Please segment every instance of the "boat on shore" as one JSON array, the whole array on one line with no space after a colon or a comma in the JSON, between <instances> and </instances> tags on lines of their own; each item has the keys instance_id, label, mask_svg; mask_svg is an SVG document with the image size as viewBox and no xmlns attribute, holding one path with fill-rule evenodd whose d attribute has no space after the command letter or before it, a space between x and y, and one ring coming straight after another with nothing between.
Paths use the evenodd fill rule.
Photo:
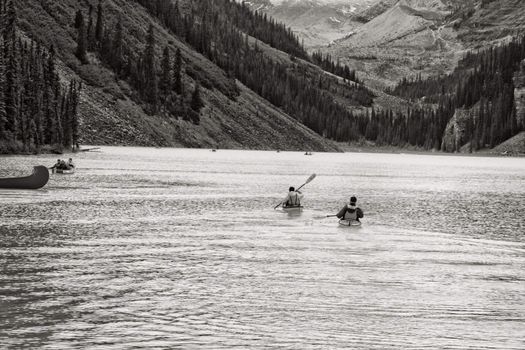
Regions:
<instances>
[{"instance_id":1,"label":"boat on shore","mask_svg":"<svg viewBox=\"0 0 525 350\"><path fill-rule=\"evenodd\" d=\"M25 177L7 178L0 178L0 189L38 189L44 187L47 183L49 179L49 171L47 167L43 166L35 166L31 175Z\"/></svg>"}]
</instances>

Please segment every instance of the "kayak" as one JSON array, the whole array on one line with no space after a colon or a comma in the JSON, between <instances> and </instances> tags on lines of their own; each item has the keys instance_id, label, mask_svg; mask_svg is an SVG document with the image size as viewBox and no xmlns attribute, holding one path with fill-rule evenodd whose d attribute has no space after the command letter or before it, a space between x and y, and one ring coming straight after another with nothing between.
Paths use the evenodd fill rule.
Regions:
<instances>
[{"instance_id":1,"label":"kayak","mask_svg":"<svg viewBox=\"0 0 525 350\"><path fill-rule=\"evenodd\" d=\"M282 206L276 209L277 210L288 213L297 213L302 212L303 208L303 206L294 206L282 207Z\"/></svg>"},{"instance_id":2,"label":"kayak","mask_svg":"<svg viewBox=\"0 0 525 350\"><path fill-rule=\"evenodd\" d=\"M0 179L0 189L38 189L46 185L49 179L49 172L47 167L43 166L35 166L31 175L25 177L11 178L6 178Z\"/></svg>"},{"instance_id":3,"label":"kayak","mask_svg":"<svg viewBox=\"0 0 525 350\"><path fill-rule=\"evenodd\" d=\"M349 227L356 226L361 226L361 222L360 221L352 220L345 220L341 219L340 221L339 219L339 225L344 226L351 226Z\"/></svg>"}]
</instances>

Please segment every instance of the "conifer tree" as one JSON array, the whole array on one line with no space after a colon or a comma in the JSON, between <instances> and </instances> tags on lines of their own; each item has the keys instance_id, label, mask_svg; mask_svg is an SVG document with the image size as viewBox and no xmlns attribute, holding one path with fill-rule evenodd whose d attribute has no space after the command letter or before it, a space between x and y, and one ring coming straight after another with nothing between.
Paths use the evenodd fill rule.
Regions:
<instances>
[{"instance_id":1,"label":"conifer tree","mask_svg":"<svg viewBox=\"0 0 525 350\"><path fill-rule=\"evenodd\" d=\"M61 131L58 122L59 81L56 73L55 62L55 57L56 53L54 48L52 45L48 55L44 73L46 83L46 87L44 91L45 108L44 123L44 143L49 144L57 144L59 139L57 134Z\"/></svg>"},{"instance_id":2,"label":"conifer tree","mask_svg":"<svg viewBox=\"0 0 525 350\"><path fill-rule=\"evenodd\" d=\"M19 129L19 109L20 87L20 79L19 75L20 69L20 58L18 44L16 37L17 17L16 10L13 2L9 1L6 5L7 7L5 15L4 41L6 57L6 71L5 75L6 79L4 92L5 96L5 100L6 122L5 129L9 136L12 140L16 139Z\"/></svg>"},{"instance_id":3,"label":"conifer tree","mask_svg":"<svg viewBox=\"0 0 525 350\"><path fill-rule=\"evenodd\" d=\"M123 60L124 52L123 31L122 22L120 16L115 27L115 32L114 37L112 43L112 47L111 64L115 71L117 76L121 76L123 72L123 64L124 64Z\"/></svg>"},{"instance_id":4,"label":"conifer tree","mask_svg":"<svg viewBox=\"0 0 525 350\"><path fill-rule=\"evenodd\" d=\"M169 96L172 89L171 65L171 63L169 48L165 46L163 53L161 68L160 91L161 103L164 105L167 101Z\"/></svg>"},{"instance_id":5,"label":"conifer tree","mask_svg":"<svg viewBox=\"0 0 525 350\"><path fill-rule=\"evenodd\" d=\"M5 74L4 51L3 38L0 38L0 140L5 139L6 135L5 134L5 128L7 121L6 117L5 104L5 94L4 92L6 80ZM4 5L3 3L0 3L0 16L3 16L2 9ZM0 21L0 26L3 25Z\"/></svg>"},{"instance_id":6,"label":"conifer tree","mask_svg":"<svg viewBox=\"0 0 525 350\"><path fill-rule=\"evenodd\" d=\"M190 108L194 111L198 113L203 106L203 102L200 95L200 84L197 82L193 91L190 104Z\"/></svg>"},{"instance_id":7,"label":"conifer tree","mask_svg":"<svg viewBox=\"0 0 525 350\"><path fill-rule=\"evenodd\" d=\"M87 39L87 49L90 51L94 50L95 46L95 30L93 18L93 7L90 3L89 7L88 16L88 24L86 33Z\"/></svg>"},{"instance_id":8,"label":"conifer tree","mask_svg":"<svg viewBox=\"0 0 525 350\"><path fill-rule=\"evenodd\" d=\"M155 53L155 42L154 29L153 24L150 24L147 37L147 41L145 49L143 54L144 90L145 99L149 106L149 113L153 114L157 112L158 104L158 90L157 77Z\"/></svg>"},{"instance_id":9,"label":"conifer tree","mask_svg":"<svg viewBox=\"0 0 525 350\"><path fill-rule=\"evenodd\" d=\"M175 92L179 95L181 95L183 90L182 87L182 61L181 52L179 48L178 48L176 52L173 71L174 76L173 87Z\"/></svg>"},{"instance_id":10,"label":"conifer tree","mask_svg":"<svg viewBox=\"0 0 525 350\"><path fill-rule=\"evenodd\" d=\"M77 10L75 14L74 24L74 28L78 30L80 27L82 20L83 22L83 17L82 12L81 10Z\"/></svg>"},{"instance_id":11,"label":"conifer tree","mask_svg":"<svg viewBox=\"0 0 525 350\"><path fill-rule=\"evenodd\" d=\"M97 19L95 33L95 39L98 44L102 41L104 32L104 18L103 11L102 0L99 0L99 2L97 8Z\"/></svg>"},{"instance_id":12,"label":"conifer tree","mask_svg":"<svg viewBox=\"0 0 525 350\"><path fill-rule=\"evenodd\" d=\"M75 54L78 59L80 60L82 64L86 64L88 63L87 54L87 43L86 30L83 16L84 15L80 14L78 25L77 34L77 46Z\"/></svg>"}]
</instances>

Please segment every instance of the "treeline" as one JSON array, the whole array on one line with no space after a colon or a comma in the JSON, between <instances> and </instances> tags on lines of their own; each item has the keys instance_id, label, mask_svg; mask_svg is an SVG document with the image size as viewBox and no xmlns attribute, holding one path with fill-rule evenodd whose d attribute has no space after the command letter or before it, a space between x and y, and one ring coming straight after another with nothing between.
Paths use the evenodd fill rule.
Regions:
<instances>
[{"instance_id":1,"label":"treeline","mask_svg":"<svg viewBox=\"0 0 525 350\"><path fill-rule=\"evenodd\" d=\"M387 88L385 92L411 101L415 101L424 98L424 102L429 103L438 103L442 97L442 96L451 95L456 91L457 83L460 79L460 74L464 74L459 72L454 75L430 76L424 79L422 78L421 73L412 78L404 78L393 88Z\"/></svg>"},{"instance_id":2,"label":"treeline","mask_svg":"<svg viewBox=\"0 0 525 350\"><path fill-rule=\"evenodd\" d=\"M95 14L94 8L90 5L87 16L87 25L83 11L78 11L75 16L74 23L77 33L77 46L75 54L82 63L88 63L88 51L95 52L105 64L112 68L118 78L129 82L137 92L137 96L131 96L145 105L145 111L150 114L162 113L171 116L180 117L195 124L200 124L200 110L203 106L200 94L200 85L198 81L189 92L181 76L184 68L180 48L173 52L166 46L160 59L157 55L154 27L150 25L147 35L145 47L141 53L137 54L126 45L126 40L121 19L117 19L113 32L107 29L106 22L110 22L106 18L102 1L99 1Z\"/></svg>"},{"instance_id":3,"label":"treeline","mask_svg":"<svg viewBox=\"0 0 525 350\"><path fill-rule=\"evenodd\" d=\"M346 98L345 103L361 106L371 106L373 96L368 90L356 84L345 84L341 86L337 81L322 74L311 76L311 72L297 64L292 65L274 60L263 53L257 42L250 43L248 36L243 33L236 24L240 19L235 20L248 8L227 0L201 0L193 1L191 10L184 15L178 7L178 3L165 0L154 2L143 0L136 0L157 17L170 30L223 69L229 75L233 76L264 98L318 133L335 139L342 128L348 124L355 125L357 118L341 104L337 103L330 91L339 91ZM256 17L263 20L258 24L271 32L272 22L265 22L264 17ZM294 36L282 34L281 40L289 39L289 45L297 45ZM238 9L238 14L232 13L233 9ZM286 52L294 56L294 51ZM353 133L349 130L344 133Z\"/></svg>"},{"instance_id":4,"label":"treeline","mask_svg":"<svg viewBox=\"0 0 525 350\"><path fill-rule=\"evenodd\" d=\"M341 65L339 61L335 64L330 54L323 55L321 51L317 51L312 54L312 61L326 71L350 81L353 81L357 83L361 83L361 81L357 78L355 70L350 69L347 65Z\"/></svg>"},{"instance_id":5,"label":"treeline","mask_svg":"<svg viewBox=\"0 0 525 350\"><path fill-rule=\"evenodd\" d=\"M76 81L71 81L67 90L62 88L55 65L55 52L52 46L48 51L33 42L23 41L17 34L17 15L14 3L10 0L0 0L0 153L36 152L41 151L43 147L48 146L58 150L76 145L79 138L79 125L77 111L81 86Z\"/></svg>"},{"instance_id":6,"label":"treeline","mask_svg":"<svg viewBox=\"0 0 525 350\"><path fill-rule=\"evenodd\" d=\"M515 38L515 39L508 43L479 52L469 52L463 59L456 70L446 77L422 79L419 77L413 80L404 80L391 92L399 96L414 99L420 99L425 98L425 102L435 103L441 100L445 100L454 108L472 109L478 114L466 122L462 144L470 143L471 150L476 150L489 147L491 148L525 129L522 121L517 120L514 96L514 88L513 76L520 68L520 62L525 59L525 37Z\"/></svg>"},{"instance_id":7,"label":"treeline","mask_svg":"<svg viewBox=\"0 0 525 350\"><path fill-rule=\"evenodd\" d=\"M432 149L440 150L444 132L449 121L455 111L450 99L445 98L439 103L437 108L432 107L408 109L406 113L394 112L390 110L374 111L359 118L363 119L360 123L361 127L360 131L366 140L372 141L379 145L389 145L402 147L409 146L417 147L429 150Z\"/></svg>"}]
</instances>

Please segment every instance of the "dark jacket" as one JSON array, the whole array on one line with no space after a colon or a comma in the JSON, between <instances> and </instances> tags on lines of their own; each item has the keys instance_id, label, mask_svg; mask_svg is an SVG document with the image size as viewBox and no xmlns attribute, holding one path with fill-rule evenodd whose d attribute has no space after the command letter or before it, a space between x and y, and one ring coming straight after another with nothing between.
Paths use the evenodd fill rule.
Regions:
<instances>
[{"instance_id":1,"label":"dark jacket","mask_svg":"<svg viewBox=\"0 0 525 350\"><path fill-rule=\"evenodd\" d=\"M348 208L348 205L346 205L335 215L340 219L344 218L345 215L347 211L352 210ZM363 218L364 217L364 213L363 212L361 209L357 207L355 210L357 214L357 219Z\"/></svg>"}]
</instances>

